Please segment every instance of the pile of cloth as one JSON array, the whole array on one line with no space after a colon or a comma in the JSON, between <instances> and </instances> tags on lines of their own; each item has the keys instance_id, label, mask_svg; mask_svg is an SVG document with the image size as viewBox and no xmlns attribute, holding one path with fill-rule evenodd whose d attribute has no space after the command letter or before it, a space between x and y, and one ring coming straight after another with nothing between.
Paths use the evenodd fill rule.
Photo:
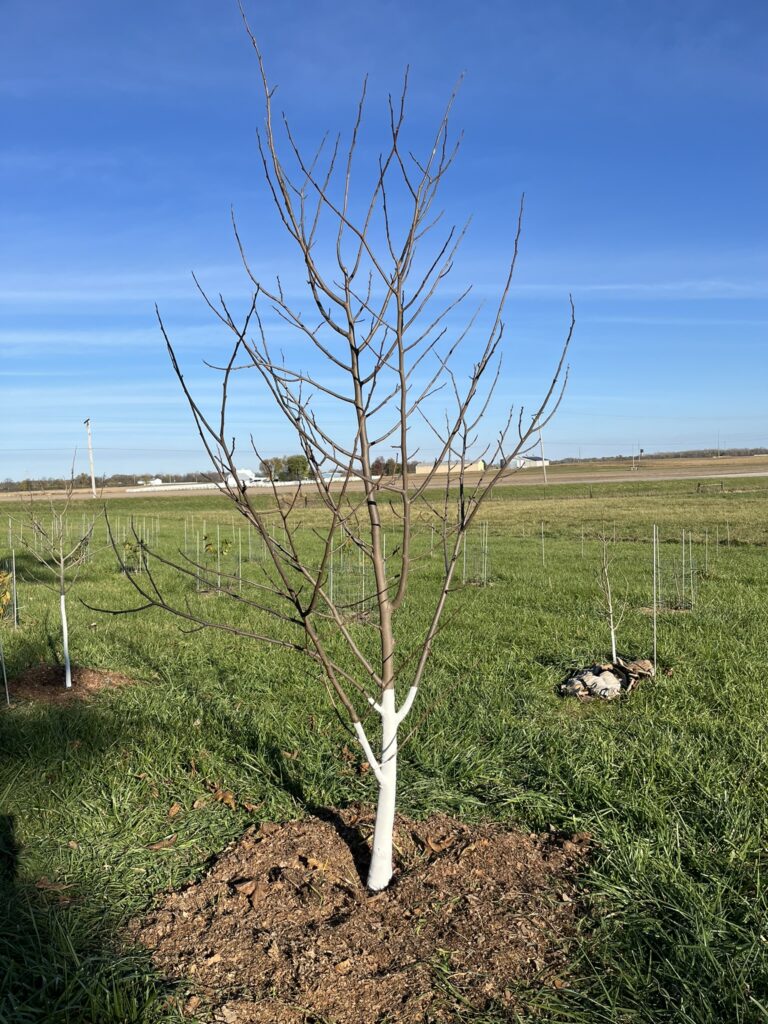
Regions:
<instances>
[{"instance_id":1,"label":"pile of cloth","mask_svg":"<svg viewBox=\"0 0 768 1024\"><path fill-rule=\"evenodd\" d=\"M595 699L612 700L630 692L636 688L641 679L653 677L655 673L653 663L646 659L626 661L619 657L616 662L604 664L595 664L570 675L558 688L561 696L571 696L581 700L590 700Z\"/></svg>"}]
</instances>

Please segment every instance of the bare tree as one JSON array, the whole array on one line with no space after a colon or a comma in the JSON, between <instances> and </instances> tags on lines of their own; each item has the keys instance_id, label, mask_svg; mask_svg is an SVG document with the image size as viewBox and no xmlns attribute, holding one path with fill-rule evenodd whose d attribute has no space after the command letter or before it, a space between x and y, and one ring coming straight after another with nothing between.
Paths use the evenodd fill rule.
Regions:
<instances>
[{"instance_id":1,"label":"bare tree","mask_svg":"<svg viewBox=\"0 0 768 1024\"><path fill-rule=\"evenodd\" d=\"M25 510L25 521L31 529L20 541L39 566L40 574L35 576L35 581L58 594L59 598L66 689L72 688L72 678L69 648L69 635L66 599L69 592L76 582L82 568L88 560L96 521L101 512L82 517L79 529L74 529L69 517L74 486L73 474L67 487L63 505L58 506L51 500L43 512L41 505L30 497Z\"/></svg>"},{"instance_id":2,"label":"bare tree","mask_svg":"<svg viewBox=\"0 0 768 1024\"><path fill-rule=\"evenodd\" d=\"M599 575L598 579L603 599L603 610L609 625L611 641L612 663L616 665L618 660L617 649L617 632L627 608L627 600L616 603L611 581L611 567L614 559L609 550L609 539L603 532L601 536L601 559Z\"/></svg>"},{"instance_id":3,"label":"bare tree","mask_svg":"<svg viewBox=\"0 0 768 1024\"><path fill-rule=\"evenodd\" d=\"M387 142L373 170L371 186L363 198L352 187L366 99L364 84L348 143L324 138L316 151L305 157L284 115L278 142L273 96L257 41L243 17L261 74L266 121L257 141L267 188L285 230L295 244L308 287L305 304L292 302L279 280L269 285L252 267L233 214L234 235L253 290L246 314L238 320L223 297L213 301L194 278L205 303L232 336L231 352L221 367L221 403L210 416L189 389L164 323L157 313L171 360L203 444L231 502L261 538L268 557L257 581L224 576L217 589L260 614L275 627L247 629L188 602L171 601L161 587L158 564L198 578L204 567L185 557L173 561L153 551L153 570L129 581L144 598L138 609L162 607L198 627L214 627L302 653L316 664L332 701L357 738L378 783L378 802L368 886L379 891L391 881L399 732L428 676L427 667L454 585L454 575L465 538L486 495L506 473L508 460L531 449L560 402L567 377L565 356L575 323L572 302L567 336L539 405L530 413L512 408L501 388L504 311L516 263L522 223L522 202L501 293L484 325L478 309L457 320L470 295L470 287L439 300L467 227L443 229L436 196L459 148L448 136L452 96L422 157L412 154L403 140L408 74L398 99L389 98ZM234 439L227 434L227 403L235 376L251 371L262 394L279 410L307 461L310 479L287 492L272 479L273 510L260 509L237 474ZM444 571L418 644L405 649L401 628L413 570L419 561L418 529L435 524L444 543ZM370 574L375 611L361 625L360 609L334 597L328 586L329 571L340 545L351 545ZM289 328L303 345L297 365L270 344L265 310ZM413 474L416 429L431 439L433 465L425 473ZM325 511L321 527L301 530L308 496ZM484 424L497 396L506 409L492 432ZM271 462L251 437L250 444L263 469L271 473ZM382 475L383 458L394 452L396 472ZM379 741L372 740L368 719L379 719ZM483 458L485 469L468 473L466 466ZM384 527L395 535L385 553Z\"/></svg>"}]
</instances>

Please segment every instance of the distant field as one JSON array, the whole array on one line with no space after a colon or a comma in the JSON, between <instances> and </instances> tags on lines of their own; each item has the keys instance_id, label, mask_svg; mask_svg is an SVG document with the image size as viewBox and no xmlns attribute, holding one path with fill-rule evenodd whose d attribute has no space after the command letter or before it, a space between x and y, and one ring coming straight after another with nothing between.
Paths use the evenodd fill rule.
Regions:
<instances>
[{"instance_id":1,"label":"distant field","mask_svg":"<svg viewBox=\"0 0 768 1024\"><path fill-rule=\"evenodd\" d=\"M669 459L654 459L644 457L633 464L633 459L609 461L584 461L547 466L547 480L548 484L648 481L724 478L736 476L755 477L768 476L768 456L744 456L740 457ZM512 472L503 478L503 484L513 486L538 486L543 483L543 470L530 468ZM124 488L108 488L100 492L100 497L110 499L121 497L134 501L138 496ZM179 490L169 491L167 496L185 498L196 493L194 489L189 491ZM0 501L17 501L21 495L17 493L0 493ZM91 489L75 490L75 497L79 499L91 499ZM36 492L41 496L56 496L57 492ZM469 474L468 480L476 480L477 474ZM154 491L153 496L161 492Z\"/></svg>"},{"instance_id":2,"label":"distant field","mask_svg":"<svg viewBox=\"0 0 768 1024\"><path fill-rule=\"evenodd\" d=\"M592 833L598 852L584 879L587 896L585 925L567 989L529 992L542 1020L573 1024L754 1024L768 1020L766 841L768 833L768 478L768 458L658 461L614 484L615 463L551 467L546 490L537 471L526 471L497 491L480 516L488 524L487 585L462 587L450 598L450 627L438 637L428 688L444 695L403 750L400 805L417 817L439 810L471 819L492 818L529 830L552 827ZM0 1024L165 1024L182 1021L175 995L152 970L146 954L121 947L117 937L127 918L145 909L155 893L197 875L209 858L256 820L298 817L314 807L375 798L370 778L353 772L340 755L350 739L329 707L313 669L293 656L214 632L182 632L177 621L157 611L111 618L77 602L122 609L138 603L99 527L97 551L71 601L71 647L77 663L124 673L142 682L79 706L17 707L0 711L0 820L18 845L18 883L0 879ZM659 660L663 673L620 704L577 704L554 696L567 671L610 653L596 581L601 535L613 545L615 587L627 609L619 632L619 650L637 657L651 653L651 531L656 523L661 534L663 595L670 608L659 616ZM219 495L107 497L119 547L130 522L156 537L159 551L197 553L201 535L229 540L222 564L207 555L211 574L241 565L256 579L260 556ZM21 629L0 624L10 681L31 665L59 657L57 598L36 583L20 583ZM425 603L439 583L439 548L426 521L418 531L418 561L410 600L401 614L402 658L417 644L425 625ZM252 627L265 625L258 614L154 566L171 596ZM681 569L681 531L687 531L695 576L693 595ZM0 517L0 561L8 551L8 523L22 507L11 500ZM457 1008L457 1021L498 1024L507 1019L491 1010L479 1016ZM28 577L34 568L12 523L19 572ZM211 783L235 794L237 811L211 798ZM311 506L304 511L308 545L323 512ZM708 467L742 478L705 479ZM353 626L363 647L373 626ZM167 848L147 849L173 833L177 838ZM387 520L391 553L395 548L393 520Z\"/></svg>"}]
</instances>

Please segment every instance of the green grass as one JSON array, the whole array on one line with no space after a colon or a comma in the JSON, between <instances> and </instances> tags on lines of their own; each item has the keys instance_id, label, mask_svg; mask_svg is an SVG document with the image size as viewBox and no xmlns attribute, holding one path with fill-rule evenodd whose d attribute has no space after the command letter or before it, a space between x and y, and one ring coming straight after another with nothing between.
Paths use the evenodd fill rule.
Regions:
<instances>
[{"instance_id":1,"label":"green grass","mask_svg":"<svg viewBox=\"0 0 768 1024\"><path fill-rule=\"evenodd\" d=\"M768 923L764 877L768 802L768 688L766 684L768 549L765 482L581 485L498 491L483 517L489 521L491 585L453 595L450 627L440 634L429 675L432 711L402 753L400 809L419 817L440 809L469 819L494 818L528 829L563 828L591 832L599 846L584 881L590 896L571 989L541 994L543 1019L554 1021L711 1024L768 1021ZM255 820L290 818L322 805L374 799L372 779L358 776L338 755L349 738L330 709L313 667L295 657L210 631L187 634L158 610L118 619L93 613L76 600L115 607L135 602L109 551L102 549L85 569L71 603L71 647L76 663L122 671L144 682L75 707L15 707L0 716L0 1024L156 1024L180 1020L175 991L154 975L147 956L120 943L120 928L162 889L194 877L214 854ZM650 644L651 531L658 522L669 587L683 529L692 531L700 567L709 537L709 567L692 612L661 615L659 662L672 670L616 706L560 701L553 690L569 668L606 655L610 645L596 588L599 531L616 537L615 585L629 601L618 644L629 655L649 655ZM0 626L11 678L27 666L59 655L56 599L39 585L21 584L22 628ZM111 515L159 516L163 551L183 543L182 515L231 531L231 514L219 498L114 501ZM415 644L438 576L437 556L424 559L414 577L412 600L400 622L404 648ZM212 798L214 784L233 791L237 812ZM221 597L190 597L224 616ZM462 1012L461 1020L490 1023L503 1017ZM167 849L146 848L173 833L178 839ZM255 622L255 615L242 608L232 612L240 622ZM42 877L65 890L36 888ZM545 565L539 537L545 521ZM183 584L168 580L177 597ZM169 821L174 802L183 810Z\"/></svg>"}]
</instances>

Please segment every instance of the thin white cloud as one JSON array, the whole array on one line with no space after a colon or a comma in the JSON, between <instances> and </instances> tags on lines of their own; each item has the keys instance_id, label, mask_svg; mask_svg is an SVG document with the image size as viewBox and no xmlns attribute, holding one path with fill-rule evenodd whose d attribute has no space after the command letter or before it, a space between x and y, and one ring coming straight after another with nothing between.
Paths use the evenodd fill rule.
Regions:
<instances>
[{"instance_id":1,"label":"thin white cloud","mask_svg":"<svg viewBox=\"0 0 768 1024\"><path fill-rule=\"evenodd\" d=\"M561 297L570 293L577 297L581 295L598 295L608 299L673 300L718 299L768 299L768 281L733 281L718 279L689 279L676 281L630 282L588 282L550 283L524 282L516 285L516 294L547 297Z\"/></svg>"}]
</instances>

